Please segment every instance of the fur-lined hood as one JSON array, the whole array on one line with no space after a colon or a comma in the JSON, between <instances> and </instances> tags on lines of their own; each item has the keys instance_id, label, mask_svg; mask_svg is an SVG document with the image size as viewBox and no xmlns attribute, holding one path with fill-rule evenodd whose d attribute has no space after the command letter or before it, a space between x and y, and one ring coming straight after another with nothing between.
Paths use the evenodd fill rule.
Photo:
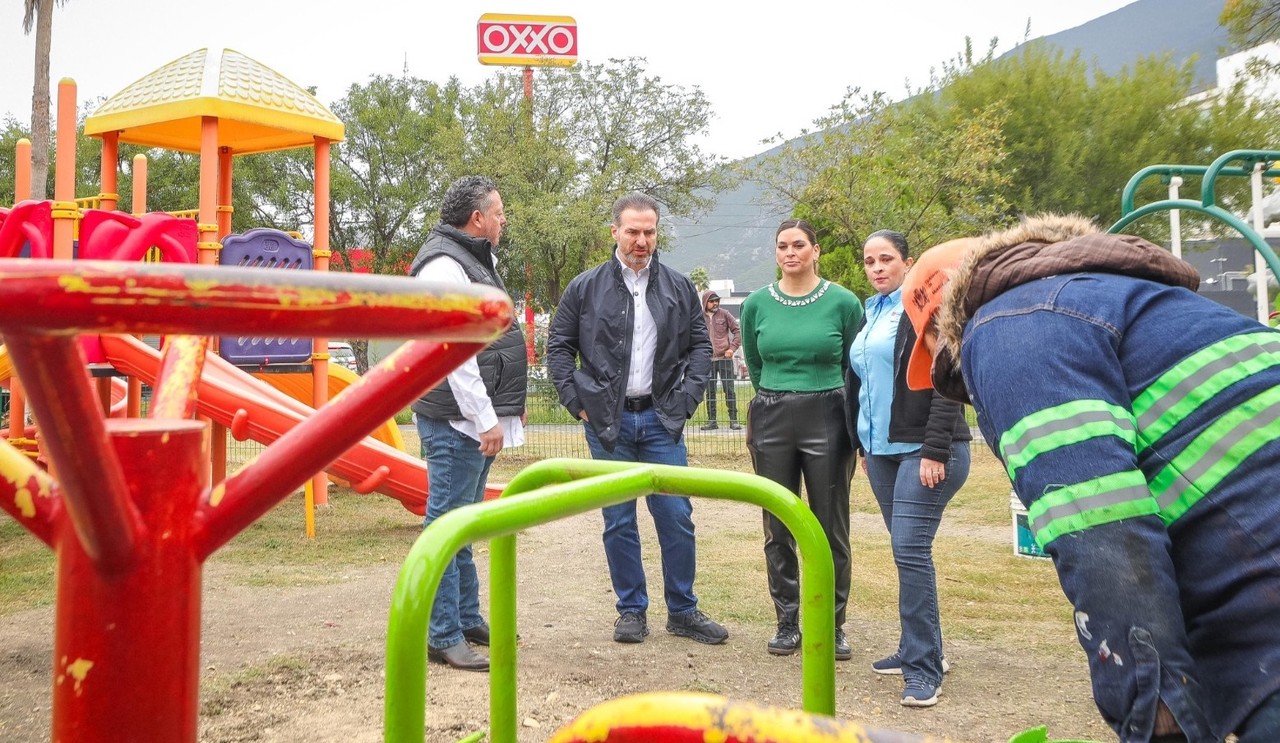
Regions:
<instances>
[{"instance_id":1,"label":"fur-lined hood","mask_svg":"<svg viewBox=\"0 0 1280 743\"><path fill-rule=\"evenodd\" d=\"M983 304L1006 290L1039 278L1071 272L1101 272L1132 276L1197 290L1200 276L1193 266L1140 237L1104 233L1092 220L1076 215L1043 214L1026 217L1017 226L982 236L956 269L946 289L937 319L941 345L957 360L965 324Z\"/></svg>"}]
</instances>

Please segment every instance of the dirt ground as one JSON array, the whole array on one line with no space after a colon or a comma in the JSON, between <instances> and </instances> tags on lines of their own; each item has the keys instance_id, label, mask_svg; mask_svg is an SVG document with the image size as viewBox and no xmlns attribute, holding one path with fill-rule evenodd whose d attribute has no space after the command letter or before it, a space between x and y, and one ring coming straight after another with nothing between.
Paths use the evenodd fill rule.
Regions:
<instances>
[{"instance_id":1,"label":"dirt ground","mask_svg":"<svg viewBox=\"0 0 1280 743\"><path fill-rule=\"evenodd\" d=\"M286 588L249 586L235 579L238 568L214 558L205 574L200 739L212 743L251 741L373 741L381 739L384 641L389 603L399 564L345 570L329 585ZM639 646L612 642L613 600L599 538L598 512L533 528L519 537L519 740L544 741L560 726L594 704L631 692L689 689L782 708L801 706L800 657L775 658L764 651L772 623L725 621L732 635L724 646L705 646L664 633L665 612L650 609L651 637ZM855 652L852 661L837 664L837 715L872 727L949 736L956 741L1006 741L1012 733L1047 723L1054 738L1113 740L1091 702L1083 658L1043 659L1001 644L948 640L947 653L953 667L936 708L913 711L899 706L900 678L875 676L868 666L896 641L896 623L861 618L855 604L847 630ZM0 740L15 742L48 740L52 610L46 608L0 617ZM431 665L428 677L427 740L447 742L487 727L488 676ZM757 523L758 511L733 503L700 500L695 515L700 534ZM645 558L651 587L662 585L655 551L650 543ZM854 514L854 532L884 527L866 514ZM703 597L703 609L722 618L730 611ZM406 519L406 546L418 535L419 527ZM763 585L744 593L768 602ZM992 529L985 539L1007 539L1007 531ZM479 546L476 557L484 570L488 553Z\"/></svg>"}]
</instances>

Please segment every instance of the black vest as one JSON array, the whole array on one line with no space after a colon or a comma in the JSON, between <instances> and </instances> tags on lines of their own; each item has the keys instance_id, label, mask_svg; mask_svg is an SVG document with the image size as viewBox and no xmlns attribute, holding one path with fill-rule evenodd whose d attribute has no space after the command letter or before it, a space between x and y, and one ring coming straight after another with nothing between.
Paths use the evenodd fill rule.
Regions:
<instances>
[{"instance_id":1,"label":"black vest","mask_svg":"<svg viewBox=\"0 0 1280 743\"><path fill-rule=\"evenodd\" d=\"M499 417L520 416L525 412L527 389L527 354L522 333L517 321L513 319L511 327L476 356L479 370L495 412ZM412 262L409 274L415 277L427 262L439 256L447 256L458 263L472 282L506 289L492 264L491 247L486 239L471 236L445 224L439 224L433 229ZM446 420L460 420L464 419L446 379L410 406L414 412L427 417Z\"/></svg>"}]
</instances>

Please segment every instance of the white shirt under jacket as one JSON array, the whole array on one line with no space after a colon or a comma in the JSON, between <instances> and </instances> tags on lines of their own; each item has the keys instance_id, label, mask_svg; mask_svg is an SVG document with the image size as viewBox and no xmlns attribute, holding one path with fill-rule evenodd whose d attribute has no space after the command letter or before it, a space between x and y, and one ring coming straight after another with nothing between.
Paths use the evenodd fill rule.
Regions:
<instances>
[{"instance_id":1,"label":"white shirt under jacket","mask_svg":"<svg viewBox=\"0 0 1280 743\"><path fill-rule=\"evenodd\" d=\"M464 420L450 421L452 427L478 442L480 432L487 431L497 424L502 427L504 449L524 444L524 427L519 416L497 416L482 379L476 357L472 356L447 376L447 381ZM427 281L468 285L472 283L460 264L449 256L439 256L427 262L419 272L417 278Z\"/></svg>"}]
</instances>

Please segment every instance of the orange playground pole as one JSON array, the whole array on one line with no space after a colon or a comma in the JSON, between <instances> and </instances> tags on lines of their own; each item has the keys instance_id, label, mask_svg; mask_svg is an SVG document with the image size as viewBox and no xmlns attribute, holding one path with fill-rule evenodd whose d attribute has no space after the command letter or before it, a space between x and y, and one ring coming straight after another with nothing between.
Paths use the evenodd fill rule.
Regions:
<instances>
[{"instance_id":1,"label":"orange playground pole","mask_svg":"<svg viewBox=\"0 0 1280 743\"><path fill-rule=\"evenodd\" d=\"M231 233L233 208L232 203L232 186L233 164L232 155L229 147L221 147L218 151L218 195L216 211L217 233L219 241Z\"/></svg>"},{"instance_id":2,"label":"orange playground pole","mask_svg":"<svg viewBox=\"0 0 1280 743\"><path fill-rule=\"evenodd\" d=\"M202 118L199 178L198 231L198 262L204 265L217 264L217 252L222 248L218 238L218 228L216 211L219 188L218 144L219 128L217 118L207 116ZM221 482L226 475L227 444L225 427L211 421L211 477L214 482Z\"/></svg>"},{"instance_id":3,"label":"orange playground pole","mask_svg":"<svg viewBox=\"0 0 1280 743\"><path fill-rule=\"evenodd\" d=\"M139 154L134 156L133 163L132 214L139 217L147 211L147 195L148 161L145 155Z\"/></svg>"},{"instance_id":4,"label":"orange playground pole","mask_svg":"<svg viewBox=\"0 0 1280 743\"><path fill-rule=\"evenodd\" d=\"M139 154L133 157L133 178L131 211L136 216L141 216L147 212L147 191L148 161L145 155ZM127 418L141 418L141 379L135 376L129 376L127 382L128 387L127 398ZM112 133L113 140L118 135Z\"/></svg>"},{"instance_id":5,"label":"orange playground pole","mask_svg":"<svg viewBox=\"0 0 1280 743\"><path fill-rule=\"evenodd\" d=\"M199 181L198 260L200 264L205 265L217 263L216 253L221 247L217 239L216 209L218 192L218 119L211 117L202 117Z\"/></svg>"},{"instance_id":6,"label":"orange playground pole","mask_svg":"<svg viewBox=\"0 0 1280 743\"><path fill-rule=\"evenodd\" d=\"M53 258L57 260L70 260L73 256L73 234L75 221L78 215L78 208L75 203L76 107L76 84L71 78L64 78L59 82L57 108L55 181L53 211Z\"/></svg>"},{"instance_id":7,"label":"orange playground pole","mask_svg":"<svg viewBox=\"0 0 1280 743\"><path fill-rule=\"evenodd\" d=\"M330 208L329 200L330 158L330 141L318 136L315 140L315 176L314 180L315 220L313 240L314 271L328 272L331 252L329 248ZM328 338L314 338L313 343L312 367L313 381L313 407L318 410L328 402ZM328 475L321 469L312 478L312 500L307 506L308 537L314 537L314 505L328 505Z\"/></svg>"},{"instance_id":8,"label":"orange playground pole","mask_svg":"<svg viewBox=\"0 0 1280 743\"><path fill-rule=\"evenodd\" d=\"M101 159L101 193L100 208L105 211L114 211L117 207L119 198L118 191L118 175L117 168L119 132L112 132L105 135L102 140Z\"/></svg>"},{"instance_id":9,"label":"orange playground pole","mask_svg":"<svg viewBox=\"0 0 1280 743\"><path fill-rule=\"evenodd\" d=\"M11 443L17 444L22 441L21 450L27 451L25 436L26 406L26 394L18 378L15 374L10 381L10 412L9 435ZM20 138L15 146L15 203L31 198L32 173L31 144L30 139Z\"/></svg>"},{"instance_id":10,"label":"orange playground pole","mask_svg":"<svg viewBox=\"0 0 1280 743\"><path fill-rule=\"evenodd\" d=\"M31 199L32 168L31 155L31 143L29 139L21 138L16 142L15 183L15 203L24 200Z\"/></svg>"}]
</instances>

